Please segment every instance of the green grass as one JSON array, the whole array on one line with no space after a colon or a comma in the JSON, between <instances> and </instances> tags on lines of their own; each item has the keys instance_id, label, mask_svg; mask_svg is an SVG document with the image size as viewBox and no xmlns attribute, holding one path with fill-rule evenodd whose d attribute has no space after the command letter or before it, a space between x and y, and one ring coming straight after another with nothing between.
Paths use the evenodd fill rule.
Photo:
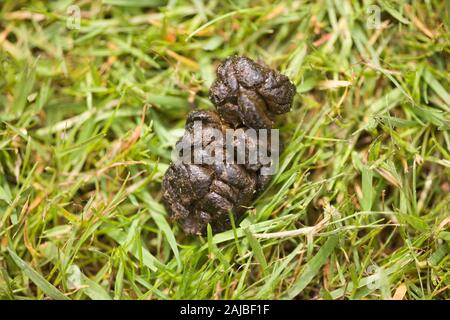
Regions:
<instances>
[{"instance_id":1,"label":"green grass","mask_svg":"<svg viewBox=\"0 0 450 320\"><path fill-rule=\"evenodd\" d=\"M449 1L333 1L243 1L161 0L47 1L0 1L0 299L254 299L450 299L450 34ZM232 231L201 237L186 237L177 226L170 224L161 201L161 179L170 161L171 148L182 133L187 113L194 108L213 109L206 96L219 60L237 53L261 60L290 76L298 88L292 112L278 119L285 145L277 175L270 186ZM68 29L67 6L80 5L82 16L80 29ZM381 29L367 28L371 4L380 10Z\"/></svg>"}]
</instances>

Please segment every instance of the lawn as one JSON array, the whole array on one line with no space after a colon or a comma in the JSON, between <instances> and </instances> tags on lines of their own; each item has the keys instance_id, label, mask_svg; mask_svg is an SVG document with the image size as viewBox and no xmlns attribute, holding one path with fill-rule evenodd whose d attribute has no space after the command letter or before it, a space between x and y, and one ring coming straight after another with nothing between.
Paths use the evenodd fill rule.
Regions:
<instances>
[{"instance_id":1,"label":"lawn","mask_svg":"<svg viewBox=\"0 0 450 320\"><path fill-rule=\"evenodd\" d=\"M257 0L170 0L36 1L0 0L0 299L450 299L450 1ZM161 184L175 142L182 136L187 113L195 109L214 110L207 94L219 62L230 55L243 55L259 60L289 76L298 89L292 110L277 120L284 146L278 170L269 187L230 231L202 236L185 236L179 226L172 224L162 203Z\"/></svg>"}]
</instances>

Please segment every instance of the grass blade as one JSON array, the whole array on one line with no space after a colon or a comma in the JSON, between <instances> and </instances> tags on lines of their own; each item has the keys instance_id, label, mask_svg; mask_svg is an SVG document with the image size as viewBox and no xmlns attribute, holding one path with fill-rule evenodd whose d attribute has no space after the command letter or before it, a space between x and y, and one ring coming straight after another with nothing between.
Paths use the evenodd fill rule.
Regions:
<instances>
[{"instance_id":1,"label":"grass blade","mask_svg":"<svg viewBox=\"0 0 450 320\"><path fill-rule=\"evenodd\" d=\"M53 299L58 300L71 300L66 296L54 286L46 280L43 276L38 273L32 268L15 253L12 249L8 248L8 252L15 263L35 284L39 288L46 294Z\"/></svg>"},{"instance_id":2,"label":"grass blade","mask_svg":"<svg viewBox=\"0 0 450 320\"><path fill-rule=\"evenodd\" d=\"M312 280L318 273L328 257L332 253L338 242L339 238L335 235L329 237L325 243L321 248L317 254L308 262L304 268L302 273L300 276L288 291L287 298L292 299L302 292L303 290Z\"/></svg>"}]
</instances>

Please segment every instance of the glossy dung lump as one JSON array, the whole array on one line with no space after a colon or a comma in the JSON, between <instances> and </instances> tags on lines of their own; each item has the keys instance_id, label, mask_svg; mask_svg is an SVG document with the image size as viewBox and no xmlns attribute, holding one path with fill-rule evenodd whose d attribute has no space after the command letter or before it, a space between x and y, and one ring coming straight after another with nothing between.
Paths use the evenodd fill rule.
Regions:
<instances>
[{"instance_id":1,"label":"glossy dung lump","mask_svg":"<svg viewBox=\"0 0 450 320\"><path fill-rule=\"evenodd\" d=\"M209 97L218 111L194 111L189 114L186 124L184 137L176 143L179 148L191 148L200 155L207 149L216 145L220 148L225 145L224 141L217 140L212 133L213 129L223 132L228 129L238 130L247 128L268 129L273 127L275 116L289 111L295 94L295 87L286 76L246 57L230 57L221 63L217 70L217 78L210 88ZM191 161L176 161L171 164L163 179L163 200L172 220L178 222L186 234L205 234L208 222L215 233L230 228L230 212L237 220L251 204L254 198L267 184L271 176L261 175L261 164L238 164L226 160L226 155L222 161L196 164ZM194 134L195 124L201 122L201 140L197 141ZM193 148L196 143L198 148Z\"/></svg>"}]
</instances>

